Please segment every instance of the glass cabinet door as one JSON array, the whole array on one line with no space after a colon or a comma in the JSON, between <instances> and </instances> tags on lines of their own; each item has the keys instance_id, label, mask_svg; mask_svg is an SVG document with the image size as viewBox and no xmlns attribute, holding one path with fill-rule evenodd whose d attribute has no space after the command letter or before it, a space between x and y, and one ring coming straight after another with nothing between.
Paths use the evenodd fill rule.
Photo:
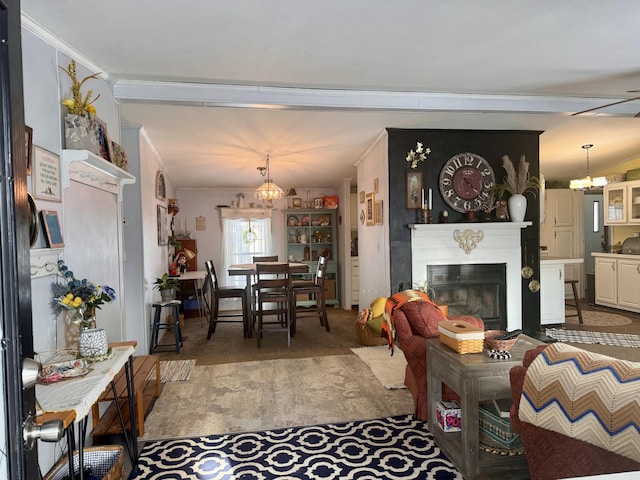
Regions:
<instances>
[{"instance_id":1,"label":"glass cabinet door","mask_svg":"<svg viewBox=\"0 0 640 480\"><path fill-rule=\"evenodd\" d=\"M621 224L627 222L625 206L626 202L626 190L624 184L613 184L605 186L604 190L605 216L604 224Z\"/></svg>"},{"instance_id":2,"label":"glass cabinet door","mask_svg":"<svg viewBox=\"0 0 640 480\"><path fill-rule=\"evenodd\" d=\"M640 182L634 182L628 185L628 193L629 215L629 223L633 223L636 224L640 223Z\"/></svg>"}]
</instances>

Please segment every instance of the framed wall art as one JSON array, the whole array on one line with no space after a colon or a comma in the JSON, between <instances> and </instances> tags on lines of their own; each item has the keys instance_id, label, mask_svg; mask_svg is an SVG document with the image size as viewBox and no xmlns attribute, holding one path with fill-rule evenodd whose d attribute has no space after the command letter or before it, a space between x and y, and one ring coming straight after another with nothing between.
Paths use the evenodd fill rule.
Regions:
<instances>
[{"instance_id":1,"label":"framed wall art","mask_svg":"<svg viewBox=\"0 0 640 480\"><path fill-rule=\"evenodd\" d=\"M319 209L324 208L323 198L314 198L314 208Z\"/></svg>"},{"instance_id":2,"label":"framed wall art","mask_svg":"<svg viewBox=\"0 0 640 480\"><path fill-rule=\"evenodd\" d=\"M364 204L365 202L365 193L364 191L360 191L359 196L359 203Z\"/></svg>"},{"instance_id":3,"label":"framed wall art","mask_svg":"<svg viewBox=\"0 0 640 480\"><path fill-rule=\"evenodd\" d=\"M41 216L42 222L47 242L48 248L57 248L64 247L64 243L60 224L57 211L47 210L41 210Z\"/></svg>"},{"instance_id":4,"label":"framed wall art","mask_svg":"<svg viewBox=\"0 0 640 480\"><path fill-rule=\"evenodd\" d=\"M156 177L156 185L155 183L156 191L156 195L157 199L164 201L166 200L166 183L164 175L161 171L158 171Z\"/></svg>"},{"instance_id":5,"label":"framed wall art","mask_svg":"<svg viewBox=\"0 0 640 480\"><path fill-rule=\"evenodd\" d=\"M292 204L293 208L297 209L302 208L302 198L300 197L293 197L292 200Z\"/></svg>"},{"instance_id":6,"label":"framed wall art","mask_svg":"<svg viewBox=\"0 0 640 480\"><path fill-rule=\"evenodd\" d=\"M366 194L365 210L366 212L366 226L372 226L375 224L374 217L374 209L375 197L374 193Z\"/></svg>"},{"instance_id":7,"label":"framed wall art","mask_svg":"<svg viewBox=\"0 0 640 480\"><path fill-rule=\"evenodd\" d=\"M61 189L60 160L59 156L40 147L33 145L33 165L32 184L35 198L39 199L57 202L61 202Z\"/></svg>"},{"instance_id":8,"label":"framed wall art","mask_svg":"<svg viewBox=\"0 0 640 480\"><path fill-rule=\"evenodd\" d=\"M410 172L406 172L406 198L405 205L407 209L421 209L423 182L423 177L422 172L408 171Z\"/></svg>"},{"instance_id":9,"label":"framed wall art","mask_svg":"<svg viewBox=\"0 0 640 480\"><path fill-rule=\"evenodd\" d=\"M167 220L166 207L159 205L157 207L157 235L158 245L162 246L168 244L167 224Z\"/></svg>"},{"instance_id":10,"label":"framed wall art","mask_svg":"<svg viewBox=\"0 0 640 480\"><path fill-rule=\"evenodd\" d=\"M32 163L32 152L33 130L31 127L25 125L25 156L27 164L26 171L27 175L31 175Z\"/></svg>"},{"instance_id":11,"label":"framed wall art","mask_svg":"<svg viewBox=\"0 0 640 480\"><path fill-rule=\"evenodd\" d=\"M375 225L382 225L383 222L382 217L382 210L383 202L381 201L376 201L374 205L374 221Z\"/></svg>"},{"instance_id":12,"label":"framed wall art","mask_svg":"<svg viewBox=\"0 0 640 480\"><path fill-rule=\"evenodd\" d=\"M380 178L376 177L373 182L374 186L374 193L377 194L379 193L379 179Z\"/></svg>"}]
</instances>

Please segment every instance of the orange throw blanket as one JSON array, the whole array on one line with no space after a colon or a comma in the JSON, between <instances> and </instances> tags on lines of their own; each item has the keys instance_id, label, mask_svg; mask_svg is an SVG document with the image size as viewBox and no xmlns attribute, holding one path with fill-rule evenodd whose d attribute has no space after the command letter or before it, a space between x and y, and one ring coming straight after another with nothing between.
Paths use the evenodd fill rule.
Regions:
<instances>
[{"instance_id":1,"label":"orange throw blanket","mask_svg":"<svg viewBox=\"0 0 640 480\"><path fill-rule=\"evenodd\" d=\"M406 291L399 292L388 298L385 305L384 318L381 334L381 337L386 338L388 341L392 356L395 348L394 341L396 336L395 327L393 319L393 314L394 310L401 307L408 302L419 301L426 301L436 306L435 302L425 293L418 290L404 290Z\"/></svg>"}]
</instances>

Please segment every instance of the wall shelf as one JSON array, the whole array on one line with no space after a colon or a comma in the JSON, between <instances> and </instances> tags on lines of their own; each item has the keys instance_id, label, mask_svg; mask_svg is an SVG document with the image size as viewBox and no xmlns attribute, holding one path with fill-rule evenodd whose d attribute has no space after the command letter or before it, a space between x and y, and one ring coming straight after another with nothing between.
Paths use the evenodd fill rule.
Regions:
<instances>
[{"instance_id":1,"label":"wall shelf","mask_svg":"<svg viewBox=\"0 0 640 480\"><path fill-rule=\"evenodd\" d=\"M123 185L135 183L136 179L134 176L91 152L87 150L76 150L66 149L62 151L61 164L62 177L61 182L62 188L65 189L69 187L71 179L84 184L89 185L114 194L117 196L117 201L120 202Z\"/></svg>"}]
</instances>

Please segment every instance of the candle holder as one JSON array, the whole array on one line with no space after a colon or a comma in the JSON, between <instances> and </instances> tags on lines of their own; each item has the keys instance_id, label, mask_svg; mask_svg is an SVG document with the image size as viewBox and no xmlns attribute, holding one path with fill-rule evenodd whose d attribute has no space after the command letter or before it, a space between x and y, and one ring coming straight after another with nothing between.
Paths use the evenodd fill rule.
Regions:
<instances>
[{"instance_id":1,"label":"candle holder","mask_svg":"<svg viewBox=\"0 0 640 480\"><path fill-rule=\"evenodd\" d=\"M432 210L423 207L422 212L422 223L425 224L432 224Z\"/></svg>"}]
</instances>

